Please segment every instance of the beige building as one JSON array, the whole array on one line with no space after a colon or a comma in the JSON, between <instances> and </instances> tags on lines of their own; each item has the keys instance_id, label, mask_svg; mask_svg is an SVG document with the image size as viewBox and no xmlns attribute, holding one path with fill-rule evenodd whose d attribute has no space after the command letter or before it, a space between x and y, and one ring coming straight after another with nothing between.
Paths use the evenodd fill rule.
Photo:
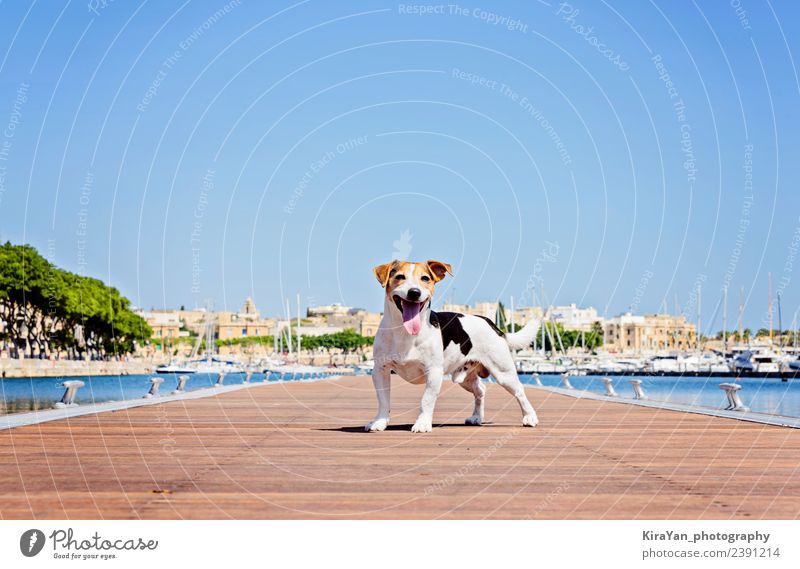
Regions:
<instances>
[{"instance_id":1,"label":"beige building","mask_svg":"<svg viewBox=\"0 0 800 569\"><path fill-rule=\"evenodd\" d=\"M301 337L314 336L319 336L338 333L344 331L344 328L337 326L311 326L301 325L299 328L293 325L291 330L294 338L299 330ZM285 324L279 328L285 331Z\"/></svg>"},{"instance_id":2,"label":"beige building","mask_svg":"<svg viewBox=\"0 0 800 569\"><path fill-rule=\"evenodd\" d=\"M491 320L494 322L498 307L498 302L480 302L472 306L465 304L456 304L444 303L441 310L445 312L452 312L482 316Z\"/></svg>"},{"instance_id":3,"label":"beige building","mask_svg":"<svg viewBox=\"0 0 800 569\"><path fill-rule=\"evenodd\" d=\"M325 306L313 307L308 308L306 321L309 325L319 327L325 326L339 328L340 330L351 329L363 336L375 337L382 315L379 313L372 313L363 309L346 307L338 304Z\"/></svg>"},{"instance_id":4,"label":"beige building","mask_svg":"<svg viewBox=\"0 0 800 569\"><path fill-rule=\"evenodd\" d=\"M215 327L216 337L221 340L237 338L265 336L270 335L276 324L276 320L271 318L261 318L260 314L251 298L247 297L242 308L239 312L216 312Z\"/></svg>"},{"instance_id":5,"label":"beige building","mask_svg":"<svg viewBox=\"0 0 800 569\"><path fill-rule=\"evenodd\" d=\"M606 349L611 352L654 352L666 350L687 350L695 347L696 339L696 330L695 325L686 322L685 317L662 314L657 315L635 316L628 313L606 321L604 328L604 344Z\"/></svg>"},{"instance_id":6,"label":"beige building","mask_svg":"<svg viewBox=\"0 0 800 569\"><path fill-rule=\"evenodd\" d=\"M526 307L514 310L513 318L515 325L522 326L526 325L530 320L537 319L542 320L542 311L541 307ZM508 316L508 320L511 321L511 315L509 310Z\"/></svg>"},{"instance_id":7,"label":"beige building","mask_svg":"<svg viewBox=\"0 0 800 569\"><path fill-rule=\"evenodd\" d=\"M199 335L203 333L203 326L208 312L204 309L197 309L195 310L181 310L177 311L178 316L186 330L190 331L194 334Z\"/></svg>"},{"instance_id":8,"label":"beige building","mask_svg":"<svg viewBox=\"0 0 800 569\"><path fill-rule=\"evenodd\" d=\"M174 345L174 340L181 336L181 321L177 311L140 311L139 315L145 320L152 330L151 342L156 351L166 351ZM183 333L183 335L188 335L188 333Z\"/></svg>"},{"instance_id":9,"label":"beige building","mask_svg":"<svg viewBox=\"0 0 800 569\"><path fill-rule=\"evenodd\" d=\"M307 308L307 313L309 317L318 316L327 318L337 316L346 316L352 309L349 307L336 303L335 304L312 307Z\"/></svg>"},{"instance_id":10,"label":"beige building","mask_svg":"<svg viewBox=\"0 0 800 569\"><path fill-rule=\"evenodd\" d=\"M359 328L355 330L362 336L374 337L376 334L382 318L382 314L378 313L373 313L364 311L359 324Z\"/></svg>"},{"instance_id":11,"label":"beige building","mask_svg":"<svg viewBox=\"0 0 800 569\"><path fill-rule=\"evenodd\" d=\"M565 330L574 330L587 332L591 331L595 322L602 323L604 319L598 315L597 311L594 307L578 308L575 303L565 306L554 306L547 309L546 318L562 325Z\"/></svg>"}]
</instances>

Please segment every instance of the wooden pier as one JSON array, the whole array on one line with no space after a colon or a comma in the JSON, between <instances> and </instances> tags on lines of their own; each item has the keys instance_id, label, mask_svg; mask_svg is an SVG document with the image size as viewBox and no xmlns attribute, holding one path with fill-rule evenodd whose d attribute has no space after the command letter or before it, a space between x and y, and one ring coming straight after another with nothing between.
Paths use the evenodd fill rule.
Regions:
<instances>
[{"instance_id":1,"label":"wooden pier","mask_svg":"<svg viewBox=\"0 0 800 569\"><path fill-rule=\"evenodd\" d=\"M369 377L353 377L331 380L263 385L206 398L171 402L44 423L0 431L0 518L5 519L254 519L295 518L349 519L382 518L665 519L797 519L800 515L800 430L611 402L577 399L542 390L527 389L542 422L536 429L522 428L517 404L498 385L489 385L486 406L488 423L478 428L462 425L472 408L471 397L459 387L446 383L437 406L432 434L411 434L422 388L393 380L393 423L385 433L364 433L362 426L375 414L375 396Z\"/></svg>"}]
</instances>

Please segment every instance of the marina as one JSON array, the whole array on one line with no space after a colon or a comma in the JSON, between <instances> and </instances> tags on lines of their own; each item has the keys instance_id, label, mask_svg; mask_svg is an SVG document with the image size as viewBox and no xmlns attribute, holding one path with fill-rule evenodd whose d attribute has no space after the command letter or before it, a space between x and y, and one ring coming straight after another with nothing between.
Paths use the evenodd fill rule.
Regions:
<instances>
[{"instance_id":1,"label":"marina","mask_svg":"<svg viewBox=\"0 0 800 569\"><path fill-rule=\"evenodd\" d=\"M667 403L674 403L711 409L723 409L726 405L726 395L719 387L724 378L710 376L673 378L656 376L630 375L611 376L611 385L622 399L635 397L630 380L641 380L641 387L649 400ZM741 386L741 396L752 410L762 413L793 417L800 417L800 380L782 381L773 379L749 378L740 378L735 380L735 384ZM569 376L569 383L574 389L589 391L595 393L606 393L606 388L603 379L610 376L589 375L585 376ZM564 385L563 375L540 375L540 380L543 386L560 387ZM523 375L519 377L524 384L536 384L533 375Z\"/></svg>"},{"instance_id":2,"label":"marina","mask_svg":"<svg viewBox=\"0 0 800 569\"><path fill-rule=\"evenodd\" d=\"M339 375L347 371L308 367L301 370L287 366L287 369L265 370L266 373L243 372L227 374L221 373L194 373L190 375L167 374L159 375L89 376L75 376L66 381L50 377L0 379L0 415L51 409L63 403L68 384L76 385L70 405L83 405L99 403L127 401L153 396L152 390L157 386L155 395L180 391L190 392L225 385L292 380L305 380L323 378Z\"/></svg>"},{"instance_id":3,"label":"marina","mask_svg":"<svg viewBox=\"0 0 800 569\"><path fill-rule=\"evenodd\" d=\"M443 387L432 433L415 437L408 431L417 411L419 389L399 381L393 383L393 423L385 433L363 433L363 423L374 413L374 394L370 379L362 376L307 382L299 381L264 383L203 398L149 404L130 409L87 415L0 431L0 500L3 518L50 519L103 518L133 519L396 518L429 519L795 519L800 511L800 430L738 420L569 396L544 388L527 388L542 421L534 430L518 426L518 411L498 385L487 386L487 423L480 428L462 425L473 403L460 387L448 383Z\"/></svg>"}]
</instances>

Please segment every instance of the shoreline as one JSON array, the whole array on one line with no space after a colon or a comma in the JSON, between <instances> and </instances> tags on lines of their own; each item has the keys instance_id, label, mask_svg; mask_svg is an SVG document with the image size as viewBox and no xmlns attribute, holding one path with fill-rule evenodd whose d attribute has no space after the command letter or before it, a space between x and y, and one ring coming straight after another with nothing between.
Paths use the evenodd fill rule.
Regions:
<instances>
[{"instance_id":1,"label":"shoreline","mask_svg":"<svg viewBox=\"0 0 800 569\"><path fill-rule=\"evenodd\" d=\"M22 379L40 377L53 377L106 376L135 375L143 375L153 373L158 364L151 362L134 361L116 362L63 360L40 360L36 359L20 360L4 358L0 360L0 378L7 379Z\"/></svg>"}]
</instances>

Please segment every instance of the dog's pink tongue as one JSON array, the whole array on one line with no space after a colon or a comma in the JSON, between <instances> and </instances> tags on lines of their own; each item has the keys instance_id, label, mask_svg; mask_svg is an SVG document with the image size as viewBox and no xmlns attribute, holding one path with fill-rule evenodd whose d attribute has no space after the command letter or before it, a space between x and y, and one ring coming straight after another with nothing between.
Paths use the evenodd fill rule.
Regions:
<instances>
[{"instance_id":1,"label":"dog's pink tongue","mask_svg":"<svg viewBox=\"0 0 800 569\"><path fill-rule=\"evenodd\" d=\"M403 325L407 332L412 335L417 335L421 329L421 319L420 314L422 303L409 302L402 299L403 317Z\"/></svg>"}]
</instances>

